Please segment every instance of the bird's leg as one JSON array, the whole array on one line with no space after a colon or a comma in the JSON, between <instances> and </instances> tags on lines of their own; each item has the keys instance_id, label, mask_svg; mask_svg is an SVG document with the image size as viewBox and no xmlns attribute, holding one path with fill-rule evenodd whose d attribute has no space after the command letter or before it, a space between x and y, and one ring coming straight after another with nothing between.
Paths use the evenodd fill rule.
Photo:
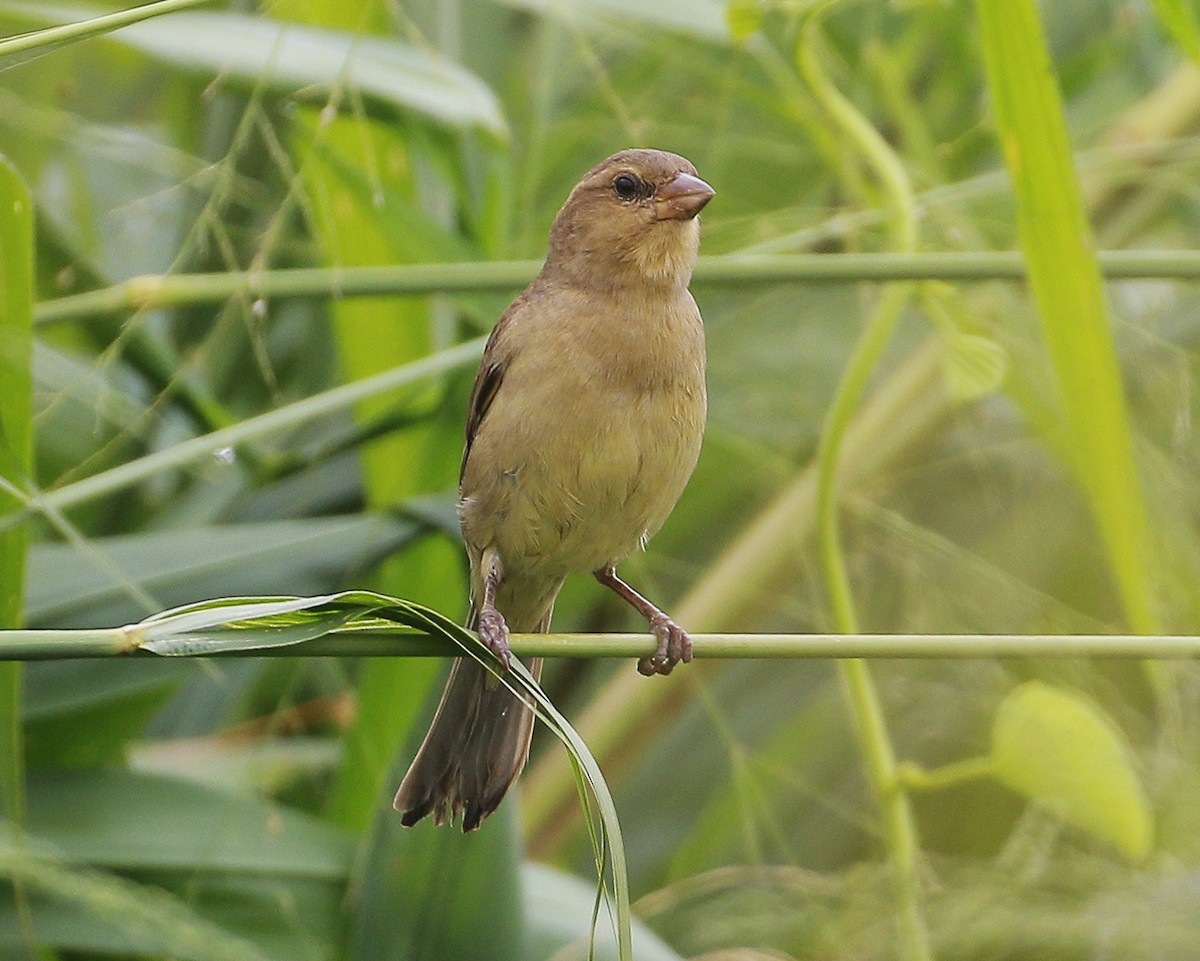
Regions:
<instances>
[{"instance_id":1,"label":"bird's leg","mask_svg":"<svg viewBox=\"0 0 1200 961\"><path fill-rule=\"evenodd\" d=\"M613 566L595 571L594 576L600 583L612 590L646 618L652 632L658 640L658 646L654 655L639 659L638 669L643 675L670 674L677 662L691 662L693 651L692 642L686 631L652 603L619 578Z\"/></svg>"},{"instance_id":2,"label":"bird's leg","mask_svg":"<svg viewBox=\"0 0 1200 961\"><path fill-rule=\"evenodd\" d=\"M502 577L502 568L498 553L494 548L488 548L483 552L482 565L484 575L483 582L483 596L476 620L476 629L480 639L501 661L505 670L511 667L511 656L509 644L509 631L502 615L495 607L495 596Z\"/></svg>"}]
</instances>

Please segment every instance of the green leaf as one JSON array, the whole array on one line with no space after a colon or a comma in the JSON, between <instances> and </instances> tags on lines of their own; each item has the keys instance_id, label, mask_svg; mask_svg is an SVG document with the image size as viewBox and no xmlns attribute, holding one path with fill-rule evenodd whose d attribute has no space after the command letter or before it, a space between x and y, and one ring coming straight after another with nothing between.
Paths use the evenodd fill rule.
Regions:
<instances>
[{"instance_id":1,"label":"green leaf","mask_svg":"<svg viewBox=\"0 0 1200 961\"><path fill-rule=\"evenodd\" d=\"M1043 34L1036 0L978 0L982 41L998 136L1017 196L1019 231L1032 290L1039 312L1067 428L1071 469L1091 508L1116 580L1127 621L1136 632L1154 634L1158 627L1152 587L1155 556L1151 549L1142 487L1134 459L1134 446L1094 243L1074 166L1061 97Z\"/></svg>"},{"instance_id":2,"label":"green leaf","mask_svg":"<svg viewBox=\"0 0 1200 961\"><path fill-rule=\"evenodd\" d=\"M1193 61L1200 63L1200 26L1197 22L1194 0L1152 0L1155 9L1163 25L1174 40Z\"/></svg>"},{"instance_id":3,"label":"green leaf","mask_svg":"<svg viewBox=\"0 0 1200 961\"><path fill-rule=\"evenodd\" d=\"M954 399L965 402L979 399L995 392L1003 382L1008 370L1008 355L1003 346L991 338L975 334L955 332L943 339L944 349L942 364L948 392Z\"/></svg>"},{"instance_id":4,"label":"green leaf","mask_svg":"<svg viewBox=\"0 0 1200 961\"><path fill-rule=\"evenodd\" d=\"M416 110L444 123L461 127L479 126L503 136L507 129L498 101L488 86L463 67L420 48L388 38L364 36L342 31L322 30L235 13L183 13L165 22L151 21L131 25L111 38L181 67L223 77L231 83L311 98L360 95L367 101L390 107ZM99 9L81 5L49 4L29 5L7 1L0 9L36 20L57 22L98 15Z\"/></svg>"},{"instance_id":5,"label":"green leaf","mask_svg":"<svg viewBox=\"0 0 1200 961\"><path fill-rule=\"evenodd\" d=\"M24 505L17 491L29 491L32 472L32 359L33 207L30 195L17 170L0 155L0 516L21 511ZM23 766L22 730L20 725L22 666L16 663L0 663L0 812L18 822L23 816L22 782ZM25 524L0 530L0 630L22 627L27 532Z\"/></svg>"},{"instance_id":6,"label":"green leaf","mask_svg":"<svg viewBox=\"0 0 1200 961\"><path fill-rule=\"evenodd\" d=\"M412 829L404 828L392 806L390 789L377 796L372 825L364 834L350 886L352 919L349 958L353 961L473 961L482 957L492 961L518 961L529 956L524 949L524 915L520 877L520 839L515 806L506 803L476 831L468 835L448 827L436 827L428 820ZM588 917L574 935L586 937ZM396 780L402 773L397 767L393 772Z\"/></svg>"},{"instance_id":7,"label":"green leaf","mask_svg":"<svg viewBox=\"0 0 1200 961\"><path fill-rule=\"evenodd\" d=\"M729 0L726 9L726 20L731 37L735 43L743 43L761 29L763 18L763 9L758 0Z\"/></svg>"},{"instance_id":8,"label":"green leaf","mask_svg":"<svg viewBox=\"0 0 1200 961\"><path fill-rule=\"evenodd\" d=\"M23 713L27 759L31 768L55 766L86 766L119 762L129 742L142 733L146 723L183 681L197 669L191 662L142 661L121 663L82 661L29 665L26 680L26 695Z\"/></svg>"},{"instance_id":9,"label":"green leaf","mask_svg":"<svg viewBox=\"0 0 1200 961\"><path fill-rule=\"evenodd\" d=\"M39 545L31 551L28 605L31 621L54 626L116 624L134 619L145 613L131 599L127 586L134 583L164 604L177 604L239 591L306 591L345 577L347 571L366 570L419 533L419 526L411 522L386 514L363 514L340 517L311 518L140 533L88 540L88 552L66 544Z\"/></svg>"},{"instance_id":10,"label":"green leaf","mask_svg":"<svg viewBox=\"0 0 1200 961\"><path fill-rule=\"evenodd\" d=\"M528 931L526 958L586 957L587 943L578 933L590 924L595 902L595 885L579 877L536 862L526 862L520 872ZM648 926L635 920L632 930L632 943L637 961L681 961L681 956L660 939ZM617 958L616 946L609 932L602 926L595 943L595 958L601 961Z\"/></svg>"},{"instance_id":11,"label":"green leaf","mask_svg":"<svg viewBox=\"0 0 1200 961\"><path fill-rule=\"evenodd\" d=\"M151 18L201 5L211 0L158 0L129 9L110 13L96 11L93 17L0 40L0 69L12 67L69 44L105 34ZM4 9L26 14L37 19L43 19L34 8L21 5L4 5Z\"/></svg>"},{"instance_id":12,"label":"green leaf","mask_svg":"<svg viewBox=\"0 0 1200 961\"><path fill-rule=\"evenodd\" d=\"M30 778L31 810L29 832L53 844L56 851L68 860L121 870L214 871L261 876L296 876L333 881L346 877L353 845L348 835L327 823L274 803L220 792L186 781L118 769L36 771ZM88 817L80 817L80 805L87 805Z\"/></svg>"},{"instance_id":13,"label":"green leaf","mask_svg":"<svg viewBox=\"0 0 1200 961\"><path fill-rule=\"evenodd\" d=\"M1130 860L1140 861L1148 854L1152 840L1152 815L1127 743L1115 725L1099 708L1074 693L1037 681L1030 681L1016 688L1000 705L993 723L991 757L994 776L1009 787L1040 803L1046 804L1071 823L1110 842Z\"/></svg>"},{"instance_id":14,"label":"green leaf","mask_svg":"<svg viewBox=\"0 0 1200 961\"><path fill-rule=\"evenodd\" d=\"M29 781L33 810L29 853L54 857L51 885L19 875L31 892L53 899L49 909L40 899L32 905L33 928L51 944L74 949L151 952L200 959L243 957L232 946L252 944L279 961L326 961L340 927L339 909L353 851L352 838L327 823L270 802L230 794L171 778L115 769L46 771L34 774ZM166 891L130 883L93 868L135 873ZM0 898L0 929L9 930L3 922L13 909ZM174 940L167 937L177 923L193 935ZM124 907L123 891L143 905L137 912ZM90 810L87 818L78 817L81 803ZM0 849L0 871L6 866Z\"/></svg>"},{"instance_id":15,"label":"green leaf","mask_svg":"<svg viewBox=\"0 0 1200 961\"><path fill-rule=\"evenodd\" d=\"M181 900L163 891L109 874L69 865L35 841L6 838L0 845L0 877L6 877L41 896L82 911L85 915L107 923L107 942L112 944L112 928L119 932L119 944L169 951L172 956L197 961L267 961L267 957L250 942L227 932L200 917ZM5 930L14 933L20 930L18 925Z\"/></svg>"},{"instance_id":16,"label":"green leaf","mask_svg":"<svg viewBox=\"0 0 1200 961\"><path fill-rule=\"evenodd\" d=\"M660 0L654 3L643 3L636 0L501 0L510 6L564 19L588 27L600 25L623 28L633 23L641 36L657 36L653 29L649 31L643 28L659 28L712 41L728 42L730 33L722 0Z\"/></svg>"}]
</instances>

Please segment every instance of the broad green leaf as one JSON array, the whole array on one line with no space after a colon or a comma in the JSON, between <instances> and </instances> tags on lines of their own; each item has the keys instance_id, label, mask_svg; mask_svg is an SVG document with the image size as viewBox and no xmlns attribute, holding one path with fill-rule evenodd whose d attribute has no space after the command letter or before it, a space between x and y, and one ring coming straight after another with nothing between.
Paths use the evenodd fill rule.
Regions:
<instances>
[{"instance_id":1,"label":"broad green leaf","mask_svg":"<svg viewBox=\"0 0 1200 961\"><path fill-rule=\"evenodd\" d=\"M661 0L655 3L639 3L634 0L501 0L510 6L564 19L592 28L599 26L628 29L632 25L642 37L658 29L689 35L712 41L729 41L730 33L722 0Z\"/></svg>"},{"instance_id":2,"label":"broad green leaf","mask_svg":"<svg viewBox=\"0 0 1200 961\"><path fill-rule=\"evenodd\" d=\"M257 876L294 876L333 881L346 877L352 850L350 837L333 826L277 804L215 791L190 782L111 768L90 770L49 770L31 774L29 832L48 842L65 859L118 870L199 872L208 871ZM88 817L80 817L81 804L87 807Z\"/></svg>"},{"instance_id":3,"label":"broad green leaf","mask_svg":"<svg viewBox=\"0 0 1200 961\"><path fill-rule=\"evenodd\" d=\"M1096 706L1073 693L1037 680L1020 685L1002 703L993 722L991 758L994 776L1009 787L1049 807L1075 825L1106 840L1133 861L1142 861L1151 849L1153 829L1152 814L1126 741L1111 720Z\"/></svg>"},{"instance_id":4,"label":"broad green leaf","mask_svg":"<svg viewBox=\"0 0 1200 961\"><path fill-rule=\"evenodd\" d=\"M367 570L420 531L416 524L382 513L301 519L140 533L89 540L86 553L64 543L39 545L31 551L27 605L32 622L53 626L117 624L132 620L144 613L129 597L128 584L136 584L164 604L180 604L231 593L287 591L299 593L343 580L346 571Z\"/></svg>"},{"instance_id":5,"label":"broad green leaf","mask_svg":"<svg viewBox=\"0 0 1200 961\"><path fill-rule=\"evenodd\" d=\"M507 128L495 95L482 81L450 60L390 38L363 36L341 31L320 30L237 13L181 13L167 20L136 23L111 37L185 69L219 75L233 83L324 100L349 93L385 106L417 110L447 124L465 127L478 126L502 136ZM0 10L37 20L59 22L95 16L100 9L83 5L18 3L9 1Z\"/></svg>"},{"instance_id":6,"label":"broad green leaf","mask_svg":"<svg viewBox=\"0 0 1200 961\"><path fill-rule=\"evenodd\" d=\"M978 0L982 42L998 137L1016 192L1021 243L1069 434L1071 468L1092 509L1118 587L1126 619L1137 633L1155 633L1159 623L1153 600L1154 566L1141 483L1134 459L1134 446L1095 248L1073 162L1062 100L1046 45L1036 0Z\"/></svg>"},{"instance_id":7,"label":"broad green leaf","mask_svg":"<svg viewBox=\"0 0 1200 961\"><path fill-rule=\"evenodd\" d=\"M6 877L30 891L79 911L103 923L107 928L105 940L111 942L115 928L122 943L145 949L169 950L172 956L199 961L267 961L267 957L250 942L225 931L201 917L181 900L159 889L127 880L114 875L70 865L33 840L16 841L10 837L0 844L0 877ZM17 934L20 924L6 930Z\"/></svg>"},{"instance_id":8,"label":"broad green leaf","mask_svg":"<svg viewBox=\"0 0 1200 961\"><path fill-rule=\"evenodd\" d=\"M18 513L24 505L17 492L31 490L33 432L31 403L32 361L33 208L31 196L17 171L0 155L0 516ZM22 788L23 752L20 718L22 667L16 663L0 664L0 813L19 822L23 815ZM23 593L26 563L26 525L0 529L0 630L23 627Z\"/></svg>"},{"instance_id":9,"label":"broad green leaf","mask_svg":"<svg viewBox=\"0 0 1200 961\"><path fill-rule=\"evenodd\" d=\"M353 961L471 961L481 958L497 961L521 961L529 957L524 946L524 913L520 875L520 844L514 805L506 803L470 836L448 826L435 827L429 819L411 829L404 827L390 803L392 791L385 788L377 797L372 825L364 835L350 885L351 934L348 957ZM388 787L404 773L398 765L394 765ZM574 935L586 937L588 917Z\"/></svg>"},{"instance_id":10,"label":"broad green leaf","mask_svg":"<svg viewBox=\"0 0 1200 961\"><path fill-rule=\"evenodd\" d=\"M210 961L235 958L250 945L269 961L327 961L334 956L340 925L341 886L298 879L254 883L197 877L166 887L162 877L136 884L115 875L74 866L63 866L55 878L66 888L59 898L56 891L30 896L28 915L36 944L75 956L173 958L182 961ZM0 957L28 958L21 920L9 896L0 889ZM127 898L133 898L139 908L131 913L127 908ZM188 937L177 937L177 926L183 924Z\"/></svg>"},{"instance_id":11,"label":"broad green leaf","mask_svg":"<svg viewBox=\"0 0 1200 961\"><path fill-rule=\"evenodd\" d=\"M31 768L110 764L121 761L128 743L140 735L148 721L174 691L198 666L189 662L145 661L100 662L75 660L28 666L24 710L26 757Z\"/></svg>"}]
</instances>

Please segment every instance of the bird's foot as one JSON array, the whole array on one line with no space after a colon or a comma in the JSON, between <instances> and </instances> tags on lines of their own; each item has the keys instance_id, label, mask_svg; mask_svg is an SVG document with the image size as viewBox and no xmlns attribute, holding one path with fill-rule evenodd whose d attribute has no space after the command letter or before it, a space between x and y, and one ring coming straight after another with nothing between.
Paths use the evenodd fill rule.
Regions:
<instances>
[{"instance_id":1,"label":"bird's foot","mask_svg":"<svg viewBox=\"0 0 1200 961\"><path fill-rule=\"evenodd\" d=\"M678 662L691 662L693 655L693 644L687 632L669 617L661 612L657 612L649 617L650 629L659 641L654 655L642 658L638 662L638 671L645 676L670 674Z\"/></svg>"},{"instance_id":2,"label":"bird's foot","mask_svg":"<svg viewBox=\"0 0 1200 961\"><path fill-rule=\"evenodd\" d=\"M484 644L501 662L506 672L511 666L511 655L509 643L509 631L502 615L494 607L484 607L478 614L476 629L480 639Z\"/></svg>"}]
</instances>

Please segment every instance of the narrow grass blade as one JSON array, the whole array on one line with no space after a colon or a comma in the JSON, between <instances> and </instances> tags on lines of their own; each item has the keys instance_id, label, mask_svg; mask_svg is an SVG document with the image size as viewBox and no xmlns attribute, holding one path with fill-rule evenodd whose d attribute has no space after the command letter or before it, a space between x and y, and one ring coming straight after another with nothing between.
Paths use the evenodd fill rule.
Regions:
<instances>
[{"instance_id":1,"label":"narrow grass blade","mask_svg":"<svg viewBox=\"0 0 1200 961\"><path fill-rule=\"evenodd\" d=\"M1193 61L1200 63L1200 25L1198 25L1194 0L1152 0L1154 7L1163 26L1180 47Z\"/></svg>"},{"instance_id":2,"label":"narrow grass blade","mask_svg":"<svg viewBox=\"0 0 1200 961\"><path fill-rule=\"evenodd\" d=\"M31 404L33 241L32 199L17 171L0 156L0 286L0 515L21 511L21 501L11 491L25 487L32 472L32 421ZM20 720L21 664L0 664L0 811L14 820L21 820L23 757ZM0 529L0 630L21 627L26 553L26 530L23 525Z\"/></svg>"},{"instance_id":3,"label":"narrow grass blade","mask_svg":"<svg viewBox=\"0 0 1200 961\"><path fill-rule=\"evenodd\" d=\"M211 0L156 0L158 1L111 13L103 13L93 10L97 15L73 22L61 24L0 40L0 70L21 64L66 45L95 37L166 14L196 7ZM45 18L40 5L9 3L2 6L6 11L40 20ZM81 8L78 12L86 17L87 12Z\"/></svg>"},{"instance_id":4,"label":"narrow grass blade","mask_svg":"<svg viewBox=\"0 0 1200 961\"><path fill-rule=\"evenodd\" d=\"M1036 0L978 0L983 48L997 131L1018 200L1018 224L1033 295L1038 307L1070 439L1070 465L1094 515L1129 624L1138 632L1155 633L1158 621L1153 599L1153 569L1144 496L1134 460L1134 448L1096 253L1070 151L1062 101L1043 34Z\"/></svg>"}]
</instances>

